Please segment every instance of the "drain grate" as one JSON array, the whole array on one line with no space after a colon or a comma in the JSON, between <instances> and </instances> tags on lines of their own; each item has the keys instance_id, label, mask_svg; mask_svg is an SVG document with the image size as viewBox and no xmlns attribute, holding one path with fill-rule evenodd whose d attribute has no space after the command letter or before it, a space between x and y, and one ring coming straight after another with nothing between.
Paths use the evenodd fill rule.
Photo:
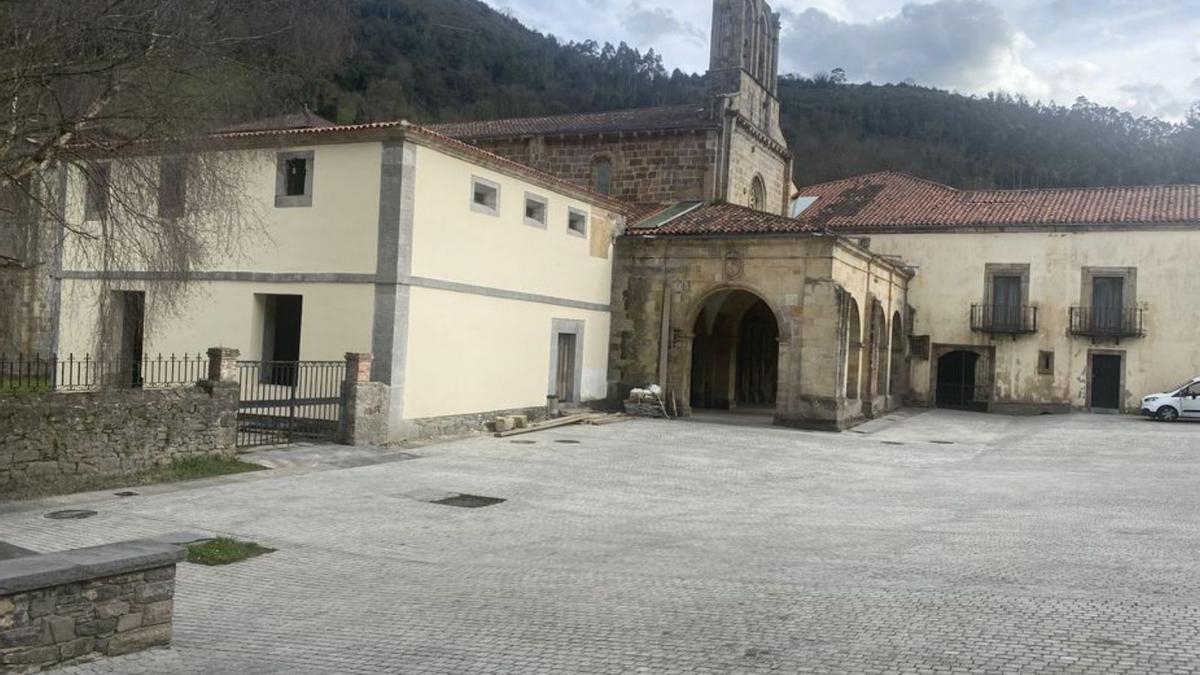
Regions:
<instances>
[{"instance_id":1,"label":"drain grate","mask_svg":"<svg viewBox=\"0 0 1200 675\"><path fill-rule=\"evenodd\" d=\"M513 440L509 442L515 444L529 445L537 443L536 441L530 440Z\"/></svg>"},{"instance_id":2,"label":"drain grate","mask_svg":"<svg viewBox=\"0 0 1200 675\"><path fill-rule=\"evenodd\" d=\"M955 443L951 441L939 440L933 440L929 442L936 444L951 445L955 444Z\"/></svg>"},{"instance_id":3,"label":"drain grate","mask_svg":"<svg viewBox=\"0 0 1200 675\"><path fill-rule=\"evenodd\" d=\"M881 443L891 445L904 445L904 443L903 442L895 441L881 441Z\"/></svg>"},{"instance_id":4,"label":"drain grate","mask_svg":"<svg viewBox=\"0 0 1200 675\"><path fill-rule=\"evenodd\" d=\"M84 519L97 515L97 511L82 509L70 509L57 511L47 513L44 518L58 520Z\"/></svg>"},{"instance_id":5,"label":"drain grate","mask_svg":"<svg viewBox=\"0 0 1200 675\"><path fill-rule=\"evenodd\" d=\"M567 439L559 439L554 441L557 443L564 444L578 444L581 442L577 440Z\"/></svg>"},{"instance_id":6,"label":"drain grate","mask_svg":"<svg viewBox=\"0 0 1200 675\"><path fill-rule=\"evenodd\" d=\"M122 498L129 497L138 496L138 493L134 491L121 491L114 493L114 495Z\"/></svg>"},{"instance_id":7,"label":"drain grate","mask_svg":"<svg viewBox=\"0 0 1200 675\"><path fill-rule=\"evenodd\" d=\"M464 494L457 494L452 496L430 502L430 503L464 508L481 508L505 502L505 499L474 495Z\"/></svg>"}]
</instances>

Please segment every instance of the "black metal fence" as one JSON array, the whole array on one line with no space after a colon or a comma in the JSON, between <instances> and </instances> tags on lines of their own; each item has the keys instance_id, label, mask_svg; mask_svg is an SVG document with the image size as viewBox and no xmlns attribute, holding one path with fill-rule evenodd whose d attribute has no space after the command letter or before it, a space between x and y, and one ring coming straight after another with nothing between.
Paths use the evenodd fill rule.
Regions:
<instances>
[{"instance_id":1,"label":"black metal fence","mask_svg":"<svg viewBox=\"0 0 1200 675\"><path fill-rule=\"evenodd\" d=\"M301 441L335 441L338 437L343 407L342 386L346 372L346 363L342 361L301 361L297 362L239 361L240 399L238 415L238 445L242 447L285 445Z\"/></svg>"},{"instance_id":2,"label":"black metal fence","mask_svg":"<svg viewBox=\"0 0 1200 675\"><path fill-rule=\"evenodd\" d=\"M0 393L66 391L87 391L101 389L160 388L193 384L208 377L208 357L202 354L161 355L139 359L97 358L90 355L75 356L71 354L64 357L32 355L0 355Z\"/></svg>"},{"instance_id":3,"label":"black metal fence","mask_svg":"<svg viewBox=\"0 0 1200 675\"><path fill-rule=\"evenodd\" d=\"M1144 335L1143 315L1144 310L1136 308L1110 307L1095 307L1077 306L1070 308L1070 332L1075 335L1112 338L1139 337Z\"/></svg>"},{"instance_id":4,"label":"black metal fence","mask_svg":"<svg viewBox=\"0 0 1200 675\"><path fill-rule=\"evenodd\" d=\"M1038 307L1023 305L987 305L973 304L971 308L970 324L973 331L997 334L1011 334L1034 333L1038 328Z\"/></svg>"}]
</instances>

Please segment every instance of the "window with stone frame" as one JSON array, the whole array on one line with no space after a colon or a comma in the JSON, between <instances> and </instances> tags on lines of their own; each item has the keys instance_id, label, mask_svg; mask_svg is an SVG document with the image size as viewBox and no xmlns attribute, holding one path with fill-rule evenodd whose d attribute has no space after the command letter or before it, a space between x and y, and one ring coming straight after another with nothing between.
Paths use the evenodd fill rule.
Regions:
<instances>
[{"instance_id":1,"label":"window with stone frame","mask_svg":"<svg viewBox=\"0 0 1200 675\"><path fill-rule=\"evenodd\" d=\"M472 176L471 209L476 212L494 216L499 216L500 184L480 177Z\"/></svg>"},{"instance_id":2,"label":"window with stone frame","mask_svg":"<svg viewBox=\"0 0 1200 675\"><path fill-rule=\"evenodd\" d=\"M766 210L766 194L765 183L760 175L756 175L752 181L750 189L749 207L758 210Z\"/></svg>"},{"instance_id":3,"label":"window with stone frame","mask_svg":"<svg viewBox=\"0 0 1200 675\"><path fill-rule=\"evenodd\" d=\"M292 207L312 207L315 153L311 151L283 152L277 154L275 206L279 208Z\"/></svg>"},{"instance_id":4,"label":"window with stone frame","mask_svg":"<svg viewBox=\"0 0 1200 675\"><path fill-rule=\"evenodd\" d=\"M568 232L582 236L586 236L587 232L588 217L587 213L579 209L571 207L568 214Z\"/></svg>"},{"instance_id":5,"label":"window with stone frame","mask_svg":"<svg viewBox=\"0 0 1200 675\"><path fill-rule=\"evenodd\" d=\"M611 184L612 164L611 159L606 156L599 156L593 159L591 167L592 186L594 191L601 194L610 195L612 187Z\"/></svg>"},{"instance_id":6,"label":"window with stone frame","mask_svg":"<svg viewBox=\"0 0 1200 675\"><path fill-rule=\"evenodd\" d=\"M534 227L545 228L547 224L548 203L546 198L539 195L527 192L525 194L524 223Z\"/></svg>"}]
</instances>

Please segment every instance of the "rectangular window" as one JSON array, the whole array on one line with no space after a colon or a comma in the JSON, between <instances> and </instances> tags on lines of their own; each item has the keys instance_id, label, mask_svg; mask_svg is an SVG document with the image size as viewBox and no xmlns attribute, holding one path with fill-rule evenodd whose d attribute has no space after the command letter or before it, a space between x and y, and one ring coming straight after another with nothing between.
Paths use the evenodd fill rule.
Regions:
<instances>
[{"instance_id":1,"label":"rectangular window","mask_svg":"<svg viewBox=\"0 0 1200 675\"><path fill-rule=\"evenodd\" d=\"M525 224L536 227L545 228L547 224L547 200L543 197L530 193L525 193L525 207L524 220Z\"/></svg>"},{"instance_id":2,"label":"rectangular window","mask_svg":"<svg viewBox=\"0 0 1200 675\"><path fill-rule=\"evenodd\" d=\"M585 212L574 208L570 208L568 219L568 231L582 236L586 236L587 230L587 221L588 217Z\"/></svg>"},{"instance_id":3,"label":"rectangular window","mask_svg":"<svg viewBox=\"0 0 1200 675\"><path fill-rule=\"evenodd\" d=\"M105 162L95 164L85 169L86 175L85 206L85 220L91 221L104 219L108 214L110 195L111 164Z\"/></svg>"},{"instance_id":4,"label":"rectangular window","mask_svg":"<svg viewBox=\"0 0 1200 675\"><path fill-rule=\"evenodd\" d=\"M277 174L275 204L277 208L290 207L310 207L312 203L312 195L314 160L314 151L278 153L277 158Z\"/></svg>"},{"instance_id":5,"label":"rectangular window","mask_svg":"<svg viewBox=\"0 0 1200 675\"><path fill-rule=\"evenodd\" d=\"M165 218L178 218L184 215L186 208L185 202L187 165L185 157L164 157L160 162L160 176L158 194L158 216Z\"/></svg>"},{"instance_id":6,"label":"rectangular window","mask_svg":"<svg viewBox=\"0 0 1200 675\"><path fill-rule=\"evenodd\" d=\"M499 203L500 187L498 183L477 177L472 177L472 186L471 207L473 211L495 216L499 216Z\"/></svg>"},{"instance_id":7,"label":"rectangular window","mask_svg":"<svg viewBox=\"0 0 1200 675\"><path fill-rule=\"evenodd\" d=\"M993 304L992 315L993 325L1000 329L1009 330L1020 330L1022 320L1022 277L1015 275L998 275L993 276L992 300Z\"/></svg>"},{"instance_id":8,"label":"rectangular window","mask_svg":"<svg viewBox=\"0 0 1200 675\"><path fill-rule=\"evenodd\" d=\"M1124 278L1117 276L1095 276L1093 280L1091 311L1093 326L1100 330L1111 331L1121 328L1124 302Z\"/></svg>"},{"instance_id":9,"label":"rectangular window","mask_svg":"<svg viewBox=\"0 0 1200 675\"><path fill-rule=\"evenodd\" d=\"M1041 375L1052 375L1054 371L1054 351L1040 350L1038 356L1037 372Z\"/></svg>"}]
</instances>

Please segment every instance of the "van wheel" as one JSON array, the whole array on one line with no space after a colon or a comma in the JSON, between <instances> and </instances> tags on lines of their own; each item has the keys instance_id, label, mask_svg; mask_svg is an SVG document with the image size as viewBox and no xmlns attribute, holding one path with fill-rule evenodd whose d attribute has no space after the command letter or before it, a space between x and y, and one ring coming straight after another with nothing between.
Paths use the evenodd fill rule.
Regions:
<instances>
[{"instance_id":1,"label":"van wheel","mask_svg":"<svg viewBox=\"0 0 1200 675\"><path fill-rule=\"evenodd\" d=\"M1178 412L1174 407L1168 406L1164 406L1158 410L1156 416L1158 420L1166 422L1175 422L1178 418Z\"/></svg>"}]
</instances>

